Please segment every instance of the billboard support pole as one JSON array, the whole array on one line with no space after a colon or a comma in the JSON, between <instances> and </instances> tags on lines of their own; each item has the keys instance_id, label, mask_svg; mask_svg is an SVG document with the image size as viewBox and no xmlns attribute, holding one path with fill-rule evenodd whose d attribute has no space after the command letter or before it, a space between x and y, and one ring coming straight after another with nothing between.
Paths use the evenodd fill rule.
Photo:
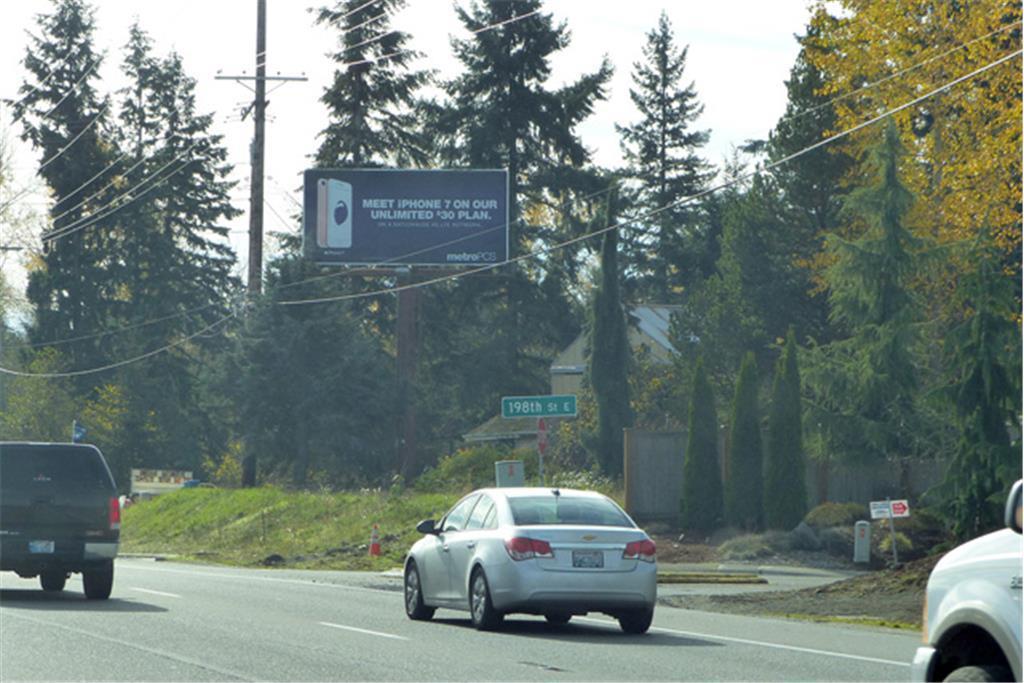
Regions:
<instances>
[{"instance_id":1,"label":"billboard support pole","mask_svg":"<svg viewBox=\"0 0 1024 683\"><path fill-rule=\"evenodd\" d=\"M415 473L417 454L416 421L416 398L415 393L418 352L418 329L417 324L419 297L419 288L411 287L398 291L397 326L397 360L401 417L399 449L399 458L402 476L407 480ZM408 273L398 275L399 286L413 284L415 279L410 268Z\"/></svg>"}]
</instances>

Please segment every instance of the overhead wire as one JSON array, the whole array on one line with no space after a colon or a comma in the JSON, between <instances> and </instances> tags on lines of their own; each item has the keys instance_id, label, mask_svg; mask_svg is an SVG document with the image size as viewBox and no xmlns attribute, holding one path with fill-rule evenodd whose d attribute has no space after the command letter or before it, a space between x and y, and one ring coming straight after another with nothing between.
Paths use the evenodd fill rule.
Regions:
<instances>
[{"instance_id":1,"label":"overhead wire","mask_svg":"<svg viewBox=\"0 0 1024 683\"><path fill-rule=\"evenodd\" d=\"M755 170L741 174L719 184L643 214L502 262L485 265L423 281L379 289L374 291L311 299L277 301L277 305L303 305L356 299L395 293L408 289L424 287L486 271L539 256L632 224L725 188L787 163L814 150L843 138L912 106L1021 55L1024 51L1017 50L907 102L848 129L835 134ZM77 372L84 374L106 370L143 359L174 346L174 345L110 366ZM308 279L294 285L334 276L332 274ZM20 373L19 376L51 376L38 373ZM0 367L0 373L19 374L9 369ZM159 321L149 321L131 327L141 327ZM95 336L108 334L114 331L106 331ZM176 314L167 318L179 317L183 314ZM53 376L74 376L64 374ZM228 318L222 318L217 324Z\"/></svg>"}]
</instances>

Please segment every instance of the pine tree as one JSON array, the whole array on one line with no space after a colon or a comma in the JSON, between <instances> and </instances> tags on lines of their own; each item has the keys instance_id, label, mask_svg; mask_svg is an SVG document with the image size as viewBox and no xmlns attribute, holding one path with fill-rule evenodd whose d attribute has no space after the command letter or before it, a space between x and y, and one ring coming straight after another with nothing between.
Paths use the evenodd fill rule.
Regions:
<instances>
[{"instance_id":1,"label":"pine tree","mask_svg":"<svg viewBox=\"0 0 1024 683\"><path fill-rule=\"evenodd\" d=\"M951 375L948 390L955 408L960 435L949 470L941 487L957 538L967 539L995 529L1001 524L1006 492L1013 481L1021 477L1020 449L1011 444L1008 427L1015 424L1019 431L1021 402L1020 369L1021 346L1019 325L1013 321L1017 311L1015 285L1002 271L999 252L982 233L967 258L976 268L963 274L958 284L956 297L966 314L944 339L944 349Z\"/></svg>"},{"instance_id":2,"label":"pine tree","mask_svg":"<svg viewBox=\"0 0 1024 683\"><path fill-rule=\"evenodd\" d=\"M852 242L831 234L827 243L834 262L825 273L831 308L831 320L841 338L814 349L807 369L815 415L833 451L845 459L880 459L909 456L915 448L912 437L919 419L914 404L919 381L914 356L920 314L908 286L920 267L926 246L903 226L903 219L914 199L899 180L898 165L902 150L895 128L890 122L879 145L873 149L867 166L872 182L851 193L846 202L846 210L859 221L863 234Z\"/></svg>"},{"instance_id":3,"label":"pine tree","mask_svg":"<svg viewBox=\"0 0 1024 683\"><path fill-rule=\"evenodd\" d=\"M320 8L317 18L317 24L329 24L340 32L338 52L331 55L336 67L332 84L325 90L321 100L329 109L330 123L320 134L321 143L316 155L316 164L324 168L423 165L427 159L426 146L419 132L416 92L430 81L428 72L412 70L409 63L423 56L406 47L410 34L391 29L390 18L406 5L406 0L341 0L332 8Z\"/></svg>"},{"instance_id":4,"label":"pine tree","mask_svg":"<svg viewBox=\"0 0 1024 683\"><path fill-rule=\"evenodd\" d=\"M663 10L656 28L648 33L643 52L646 63L634 63L633 84L630 95L642 118L635 124L616 127L621 137L628 172L639 184L635 207L643 212L660 209L701 190L710 176L710 167L697 153L709 140L708 130L694 130L693 125L702 113L703 105L699 104L694 83L682 87L688 48L677 49L670 21ZM664 303L674 300L682 284L693 281L700 262L698 231L700 226L699 212L692 204L683 204L660 212L645 230L635 230L636 236L628 244L631 268L637 272L637 295Z\"/></svg>"},{"instance_id":5,"label":"pine tree","mask_svg":"<svg viewBox=\"0 0 1024 683\"><path fill-rule=\"evenodd\" d=\"M713 393L704 369L703 360L698 359L696 367L688 423L688 438L684 462L682 499L683 527L706 532L717 528L722 520L723 512L723 495L718 446L718 436L719 430Z\"/></svg>"},{"instance_id":6,"label":"pine tree","mask_svg":"<svg viewBox=\"0 0 1024 683\"><path fill-rule=\"evenodd\" d=\"M82 0L59 0L52 14L38 15L39 35L32 36L23 63L28 73L13 110L23 129L22 137L40 151L40 175L50 189L56 202L51 210L51 235L80 224L82 217L103 208L112 196L96 192L110 176L106 170L115 155L107 135L108 102L95 91L102 58L93 48L93 9ZM110 313L107 303L114 297L107 276L111 241L111 220L101 220L97 224L48 240L42 267L31 272L27 295L35 310L31 339L36 343L95 333L107 327ZM72 369L93 366L108 357L106 347L97 341L78 343L66 349L67 362ZM85 389L91 380L85 378L78 383Z\"/></svg>"},{"instance_id":7,"label":"pine tree","mask_svg":"<svg viewBox=\"0 0 1024 683\"><path fill-rule=\"evenodd\" d=\"M730 525L753 531L762 528L764 515L763 504L764 483L763 472L763 456L759 414L757 402L758 387L756 362L752 351L744 356L736 386L730 429L727 475L725 482L726 519Z\"/></svg>"},{"instance_id":8,"label":"pine tree","mask_svg":"<svg viewBox=\"0 0 1024 683\"><path fill-rule=\"evenodd\" d=\"M772 400L768 421L767 458L764 468L764 499L765 521L768 528L789 530L798 525L806 513L807 502L805 461L802 440L801 384L797 358L797 344L794 330L790 328L782 355L777 364L772 390Z\"/></svg>"},{"instance_id":9,"label":"pine tree","mask_svg":"<svg viewBox=\"0 0 1024 683\"><path fill-rule=\"evenodd\" d=\"M601 251L600 281L593 294L590 321L589 358L588 368L590 385L593 389L597 407L598 431L596 445L597 459L605 473L611 477L622 474L623 452L623 429L632 425L633 417L630 401L629 381L630 351L625 315L619 295L618 243L617 228L604 233ZM606 214L608 226L615 223L615 192L609 193Z\"/></svg>"}]
</instances>

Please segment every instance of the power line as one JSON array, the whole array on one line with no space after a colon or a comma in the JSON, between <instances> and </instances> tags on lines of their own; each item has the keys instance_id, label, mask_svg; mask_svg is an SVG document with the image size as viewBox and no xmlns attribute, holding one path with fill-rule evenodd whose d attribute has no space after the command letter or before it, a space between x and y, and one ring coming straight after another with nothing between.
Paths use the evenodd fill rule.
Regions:
<instances>
[{"instance_id":1,"label":"power line","mask_svg":"<svg viewBox=\"0 0 1024 683\"><path fill-rule=\"evenodd\" d=\"M44 114L43 114L41 118L49 118L56 110L77 88L99 65L100 59L94 59L91 64L90 68L79 78L57 102L53 107ZM15 116L15 121L20 120L22 117Z\"/></svg>"},{"instance_id":2,"label":"power line","mask_svg":"<svg viewBox=\"0 0 1024 683\"><path fill-rule=\"evenodd\" d=\"M110 103L108 101L86 126L65 145L58 150L55 154L48 159L42 162L37 170L37 174L43 170L47 166L60 157L78 141L94 124L98 122L104 113L109 109Z\"/></svg>"},{"instance_id":3,"label":"power line","mask_svg":"<svg viewBox=\"0 0 1024 683\"><path fill-rule=\"evenodd\" d=\"M278 301L277 305L301 305L352 300L395 293L405 290L424 287L495 269L510 264L543 255L652 217L676 207L754 177L763 172L775 168L872 125L1021 55L1024 50L1016 51L934 89L929 92L837 134L828 137L756 170L741 174L729 180L640 215L499 263L485 265L424 281L366 292L302 300ZM179 341L148 353L107 366L68 373L26 373L1 367L0 372L17 376L49 378L78 376L102 371L140 361L179 345L207 331L233 317L232 313L200 331Z\"/></svg>"},{"instance_id":4,"label":"power line","mask_svg":"<svg viewBox=\"0 0 1024 683\"><path fill-rule=\"evenodd\" d=\"M1022 54L1023 50L1017 50L966 75L958 78L902 105L891 109L867 121L815 143L753 171L741 174L729 180L640 215L620 222L499 263L488 264L457 273L443 276L420 282L366 292L302 300L278 301L277 305L298 305L335 302L393 293L409 289L428 286L491 270L551 252L651 217L743 181L750 179L767 170L773 169L819 148L843 138L919 103L962 82L970 79Z\"/></svg>"}]
</instances>

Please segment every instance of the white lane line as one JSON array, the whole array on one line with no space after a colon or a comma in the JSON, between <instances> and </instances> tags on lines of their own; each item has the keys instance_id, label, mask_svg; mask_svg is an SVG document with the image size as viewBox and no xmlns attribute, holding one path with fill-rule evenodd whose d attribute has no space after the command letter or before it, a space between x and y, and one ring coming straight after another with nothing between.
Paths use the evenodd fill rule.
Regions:
<instances>
[{"instance_id":1,"label":"white lane line","mask_svg":"<svg viewBox=\"0 0 1024 683\"><path fill-rule=\"evenodd\" d=\"M370 635L392 639L409 641L409 638L391 634L354 627L327 622L318 622L323 626L355 632Z\"/></svg>"},{"instance_id":2,"label":"white lane line","mask_svg":"<svg viewBox=\"0 0 1024 683\"><path fill-rule=\"evenodd\" d=\"M136 565L125 566L126 569L135 570L181 574L191 576L202 576L233 580L239 579L280 583L318 587L323 587L396 596L402 599L402 593L398 591L379 589L350 585L273 577L217 572L180 570L159 568Z\"/></svg>"},{"instance_id":3,"label":"white lane line","mask_svg":"<svg viewBox=\"0 0 1024 683\"><path fill-rule=\"evenodd\" d=\"M168 597L175 598L182 598L181 595L165 592L147 589L139 587L131 587L132 590L155 595Z\"/></svg>"},{"instance_id":4,"label":"white lane line","mask_svg":"<svg viewBox=\"0 0 1024 683\"><path fill-rule=\"evenodd\" d=\"M911 663L815 649L718 635L707 633L692 632L660 627L650 627L652 631L695 638L702 638L798 652L809 654L862 661L893 666L910 667ZM604 625L616 625L616 622L608 620L584 617L577 617L573 619Z\"/></svg>"},{"instance_id":5,"label":"white lane line","mask_svg":"<svg viewBox=\"0 0 1024 683\"><path fill-rule=\"evenodd\" d=\"M261 679L251 678L243 673L220 667L203 661L160 649L145 646L122 639L104 636L96 633L91 629L82 629L53 622L47 619L41 619L27 616L19 612L4 609L5 618L9 616L42 625L66 631L78 635L136 650L208 671L226 679L235 679L245 681L256 681Z\"/></svg>"}]
</instances>

